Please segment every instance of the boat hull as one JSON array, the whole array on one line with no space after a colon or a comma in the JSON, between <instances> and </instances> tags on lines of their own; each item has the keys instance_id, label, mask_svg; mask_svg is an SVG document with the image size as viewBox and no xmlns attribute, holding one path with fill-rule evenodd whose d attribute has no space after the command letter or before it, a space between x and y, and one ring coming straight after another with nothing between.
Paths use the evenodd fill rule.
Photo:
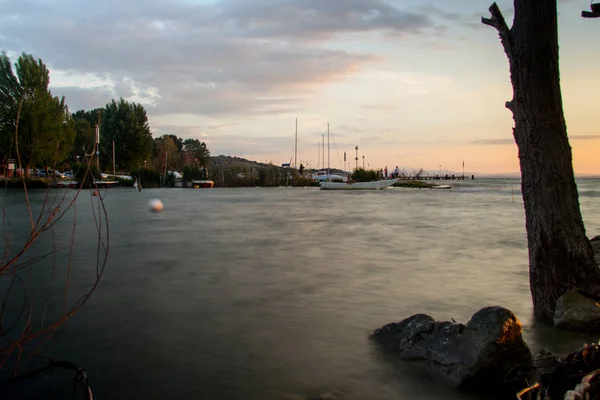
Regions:
<instances>
[{"instance_id":1,"label":"boat hull","mask_svg":"<svg viewBox=\"0 0 600 400\"><path fill-rule=\"evenodd\" d=\"M398 181L398 179L389 179L385 180L376 181L368 182L357 182L353 183L335 182L320 182L320 190L382 190L387 188L392 185Z\"/></svg>"},{"instance_id":2,"label":"boat hull","mask_svg":"<svg viewBox=\"0 0 600 400\"><path fill-rule=\"evenodd\" d=\"M192 187L196 189L203 188L213 188L214 186L214 182L211 180L193 180L192 183Z\"/></svg>"}]
</instances>

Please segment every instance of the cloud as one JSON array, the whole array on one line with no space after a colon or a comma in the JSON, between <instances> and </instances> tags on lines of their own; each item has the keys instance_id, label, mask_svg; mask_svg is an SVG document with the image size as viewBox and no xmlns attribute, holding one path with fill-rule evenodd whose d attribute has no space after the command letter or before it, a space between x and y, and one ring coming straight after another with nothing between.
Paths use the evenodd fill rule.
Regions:
<instances>
[{"instance_id":1,"label":"cloud","mask_svg":"<svg viewBox=\"0 0 600 400\"><path fill-rule=\"evenodd\" d=\"M89 88L85 88L69 86L70 87L52 88L52 94L56 96L64 96L71 112L72 112L82 109L88 110L101 107L113 99L113 91L109 88L103 87Z\"/></svg>"},{"instance_id":2,"label":"cloud","mask_svg":"<svg viewBox=\"0 0 600 400\"><path fill-rule=\"evenodd\" d=\"M219 15L222 20L226 20L234 27L253 37L276 37L300 40L326 39L341 33L377 31L387 31L399 34L415 33L429 27L434 27L434 22L424 13L418 13L403 11L382 0L260 0L241 2L234 0L219 1L221 8Z\"/></svg>"},{"instance_id":3,"label":"cloud","mask_svg":"<svg viewBox=\"0 0 600 400\"><path fill-rule=\"evenodd\" d=\"M472 14L464 14L452 12L445 11L439 8L429 4L430 5L423 5L419 7L419 10L429 15L433 15L441 18L445 20L457 23L462 22L468 21L472 18Z\"/></svg>"},{"instance_id":4,"label":"cloud","mask_svg":"<svg viewBox=\"0 0 600 400\"><path fill-rule=\"evenodd\" d=\"M375 145L393 145L397 143L393 141L386 137L386 138L378 136L374 136L373 135L369 136L366 136L358 138L360 142L364 144Z\"/></svg>"},{"instance_id":5,"label":"cloud","mask_svg":"<svg viewBox=\"0 0 600 400\"><path fill-rule=\"evenodd\" d=\"M600 135L596 134L591 134L587 135L569 135L569 139L572 140L589 140L600 139Z\"/></svg>"},{"instance_id":6,"label":"cloud","mask_svg":"<svg viewBox=\"0 0 600 400\"><path fill-rule=\"evenodd\" d=\"M256 0L248 1L222 0L210 3L158 0L150 2L140 0L89 2L84 8L77 0L47 1L23 0L0 0L0 35L5 50L17 52L25 51L43 59L51 69L60 70L63 76L106 76L107 86L78 90L63 79L53 88L54 94L65 95L72 108L100 107L108 96L133 99L151 108L154 115L177 113L220 116L284 113L290 113L300 109L300 102L317 98L321 86L340 80L381 59L375 55L334 49L326 42L353 33L391 33L404 36L435 28L435 22L425 13L405 11L383 0Z\"/></svg>"},{"instance_id":7,"label":"cloud","mask_svg":"<svg viewBox=\"0 0 600 400\"><path fill-rule=\"evenodd\" d=\"M472 141L471 144L480 145L503 145L514 144L515 142L513 138L502 138L500 139L485 139Z\"/></svg>"},{"instance_id":8,"label":"cloud","mask_svg":"<svg viewBox=\"0 0 600 400\"><path fill-rule=\"evenodd\" d=\"M364 129L348 125L339 125L341 126L337 127L338 130L344 132L342 131L357 133L364 132ZM338 136L342 136L342 134L337 134Z\"/></svg>"},{"instance_id":9,"label":"cloud","mask_svg":"<svg viewBox=\"0 0 600 400\"><path fill-rule=\"evenodd\" d=\"M514 138L501 138L499 139L484 139L472 141L471 144L478 145L504 145L515 144ZM595 140L600 139L600 134L591 134L587 135L569 135L569 140Z\"/></svg>"},{"instance_id":10,"label":"cloud","mask_svg":"<svg viewBox=\"0 0 600 400\"><path fill-rule=\"evenodd\" d=\"M366 105L363 105L362 108L366 110L383 111L387 111L391 110L398 109L399 106L395 104L370 104Z\"/></svg>"}]
</instances>

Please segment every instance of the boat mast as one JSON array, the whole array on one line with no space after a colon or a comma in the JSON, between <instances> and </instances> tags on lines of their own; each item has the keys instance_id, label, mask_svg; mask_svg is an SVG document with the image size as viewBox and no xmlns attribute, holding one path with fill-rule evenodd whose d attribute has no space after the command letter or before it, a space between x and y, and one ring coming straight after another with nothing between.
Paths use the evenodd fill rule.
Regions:
<instances>
[{"instance_id":1,"label":"boat mast","mask_svg":"<svg viewBox=\"0 0 600 400\"><path fill-rule=\"evenodd\" d=\"M113 139L112 143L113 161L113 176L117 175L116 174L115 157L115 143Z\"/></svg>"},{"instance_id":2,"label":"boat mast","mask_svg":"<svg viewBox=\"0 0 600 400\"><path fill-rule=\"evenodd\" d=\"M324 169L324 134L322 134L322 153L321 151L322 159L322 169Z\"/></svg>"},{"instance_id":3,"label":"boat mast","mask_svg":"<svg viewBox=\"0 0 600 400\"><path fill-rule=\"evenodd\" d=\"M98 113L97 123L95 126L95 133L96 141L95 145L96 161L96 167L98 172L100 171L100 167L99 156L100 152L99 151L100 131L101 114L101 110L99 110Z\"/></svg>"},{"instance_id":4,"label":"boat mast","mask_svg":"<svg viewBox=\"0 0 600 400\"><path fill-rule=\"evenodd\" d=\"M330 175L330 136L329 123L327 124L328 130L328 139L327 143L328 153L328 175Z\"/></svg>"},{"instance_id":5,"label":"boat mast","mask_svg":"<svg viewBox=\"0 0 600 400\"><path fill-rule=\"evenodd\" d=\"M296 118L296 122L295 137L295 146L294 165L294 170L298 169L297 168L297 144L298 126L298 118Z\"/></svg>"}]
</instances>

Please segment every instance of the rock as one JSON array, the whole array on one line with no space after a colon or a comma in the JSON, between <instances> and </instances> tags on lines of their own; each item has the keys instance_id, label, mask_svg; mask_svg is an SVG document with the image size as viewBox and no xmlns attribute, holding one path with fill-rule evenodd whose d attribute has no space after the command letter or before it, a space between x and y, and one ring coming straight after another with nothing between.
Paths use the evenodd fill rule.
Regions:
<instances>
[{"instance_id":1,"label":"rock","mask_svg":"<svg viewBox=\"0 0 600 400\"><path fill-rule=\"evenodd\" d=\"M346 396L342 393L337 391L328 391L330 392L320 393L316 395L309 396L307 400L345 400Z\"/></svg>"},{"instance_id":2,"label":"rock","mask_svg":"<svg viewBox=\"0 0 600 400\"><path fill-rule=\"evenodd\" d=\"M597 301L589 298L575 291L569 291L561 296L557 301L555 311L553 318L553 322L556 327L560 328L576 330L600 329L600 307Z\"/></svg>"},{"instance_id":3,"label":"rock","mask_svg":"<svg viewBox=\"0 0 600 400\"><path fill-rule=\"evenodd\" d=\"M385 345L395 347L402 359L415 360L426 360L428 364L441 372L457 385L476 389L495 390L512 395L521 389L528 386L527 382L533 371L533 362L531 352L522 338L522 331L520 322L512 312L502 307L494 306L483 308L474 314L466 325L454 322L439 322L424 314L417 314L397 323L387 324L373 333L373 338Z\"/></svg>"},{"instance_id":4,"label":"rock","mask_svg":"<svg viewBox=\"0 0 600 400\"><path fill-rule=\"evenodd\" d=\"M542 374L549 373L554 369L559 362L559 358L546 348L542 348L536 356L534 360L534 367L538 374Z\"/></svg>"},{"instance_id":5,"label":"rock","mask_svg":"<svg viewBox=\"0 0 600 400\"><path fill-rule=\"evenodd\" d=\"M341 398L340 397L333 395L335 394L329 393L324 393L315 396L311 396L309 400L338 400Z\"/></svg>"}]
</instances>

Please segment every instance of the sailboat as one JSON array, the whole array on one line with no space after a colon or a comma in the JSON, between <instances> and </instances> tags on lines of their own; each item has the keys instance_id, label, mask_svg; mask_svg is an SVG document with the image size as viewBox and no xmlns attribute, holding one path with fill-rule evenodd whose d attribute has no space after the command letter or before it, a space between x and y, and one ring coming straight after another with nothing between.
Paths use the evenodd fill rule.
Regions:
<instances>
[{"instance_id":1,"label":"sailboat","mask_svg":"<svg viewBox=\"0 0 600 400\"><path fill-rule=\"evenodd\" d=\"M366 182L320 182L320 190L382 190L387 188L400 180L398 178L389 179L376 181Z\"/></svg>"},{"instance_id":2,"label":"sailboat","mask_svg":"<svg viewBox=\"0 0 600 400\"><path fill-rule=\"evenodd\" d=\"M329 145L329 123L328 126L328 141L327 139L328 147L328 166L329 167L325 168L325 162L324 153L325 149L324 134L322 136L322 168L313 173L312 178L317 181L321 182L332 181L346 181L347 179L344 175L332 174L329 165L330 152Z\"/></svg>"},{"instance_id":3,"label":"sailboat","mask_svg":"<svg viewBox=\"0 0 600 400\"><path fill-rule=\"evenodd\" d=\"M354 182L346 178L345 177L345 182L332 182L329 165L329 136L330 132L328 123L328 181L320 181L320 189L323 190L382 190L387 188L397 182L398 182L399 178L389 179L367 182ZM337 175L341 178L344 177Z\"/></svg>"}]
</instances>

